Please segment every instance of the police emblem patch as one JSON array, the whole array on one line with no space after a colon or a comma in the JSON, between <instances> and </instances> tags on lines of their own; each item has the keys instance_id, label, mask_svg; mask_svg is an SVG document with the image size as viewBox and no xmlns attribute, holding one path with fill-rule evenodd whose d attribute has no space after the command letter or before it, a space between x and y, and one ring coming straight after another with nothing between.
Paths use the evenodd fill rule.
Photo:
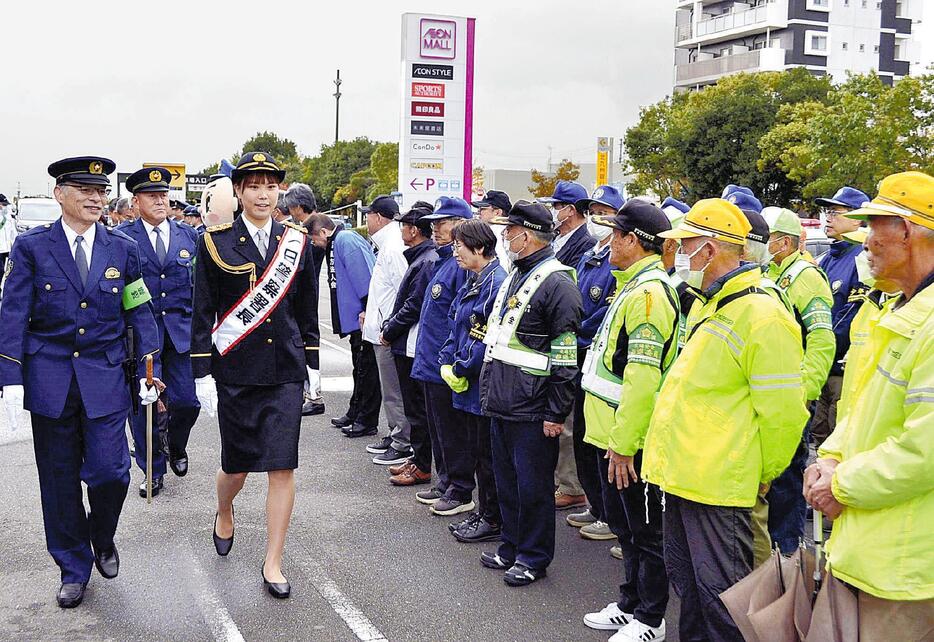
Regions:
<instances>
[{"instance_id":1,"label":"police emblem patch","mask_svg":"<svg viewBox=\"0 0 934 642\"><path fill-rule=\"evenodd\" d=\"M160 173L157 169L150 172L149 177L150 182L160 182L162 179L161 171Z\"/></svg>"},{"instance_id":2,"label":"police emblem patch","mask_svg":"<svg viewBox=\"0 0 934 642\"><path fill-rule=\"evenodd\" d=\"M191 254L188 250L183 248L179 252L179 257L182 258L190 258Z\"/></svg>"},{"instance_id":3,"label":"police emblem patch","mask_svg":"<svg viewBox=\"0 0 934 642\"><path fill-rule=\"evenodd\" d=\"M101 162L97 161L92 161L89 166L89 172L92 174L102 174L103 167Z\"/></svg>"},{"instance_id":4,"label":"police emblem patch","mask_svg":"<svg viewBox=\"0 0 934 642\"><path fill-rule=\"evenodd\" d=\"M835 294L837 292L842 284L842 280L835 280L832 284L832 290Z\"/></svg>"},{"instance_id":5,"label":"police emblem patch","mask_svg":"<svg viewBox=\"0 0 934 642\"><path fill-rule=\"evenodd\" d=\"M264 162L267 160L265 155L261 153L257 153L253 155L253 160L257 162Z\"/></svg>"},{"instance_id":6,"label":"police emblem patch","mask_svg":"<svg viewBox=\"0 0 934 642\"><path fill-rule=\"evenodd\" d=\"M108 267L105 272L103 276L107 279L115 279L120 278L121 274L119 270L115 267Z\"/></svg>"},{"instance_id":7,"label":"police emblem patch","mask_svg":"<svg viewBox=\"0 0 934 642\"><path fill-rule=\"evenodd\" d=\"M507 301L507 308L509 309L513 309L517 307L519 302L517 297L515 296L511 296Z\"/></svg>"},{"instance_id":8,"label":"police emblem patch","mask_svg":"<svg viewBox=\"0 0 934 642\"><path fill-rule=\"evenodd\" d=\"M473 326L477 326L478 324L478 318L476 314L471 314L469 320L471 325Z\"/></svg>"},{"instance_id":9,"label":"police emblem patch","mask_svg":"<svg viewBox=\"0 0 934 642\"><path fill-rule=\"evenodd\" d=\"M784 290L788 288L789 287L791 283L791 278L788 276L784 276L779 282L779 287Z\"/></svg>"},{"instance_id":10,"label":"police emblem patch","mask_svg":"<svg viewBox=\"0 0 934 642\"><path fill-rule=\"evenodd\" d=\"M595 199L598 199L603 197L604 193L604 189L602 188L598 188L594 193L593 195Z\"/></svg>"},{"instance_id":11,"label":"police emblem patch","mask_svg":"<svg viewBox=\"0 0 934 642\"><path fill-rule=\"evenodd\" d=\"M431 295L433 299L438 299L442 292L442 286L440 283L436 283L431 289Z\"/></svg>"},{"instance_id":12,"label":"police emblem patch","mask_svg":"<svg viewBox=\"0 0 934 642\"><path fill-rule=\"evenodd\" d=\"M596 285L589 288L589 294L592 301L597 302L600 300L602 293L602 288Z\"/></svg>"}]
</instances>

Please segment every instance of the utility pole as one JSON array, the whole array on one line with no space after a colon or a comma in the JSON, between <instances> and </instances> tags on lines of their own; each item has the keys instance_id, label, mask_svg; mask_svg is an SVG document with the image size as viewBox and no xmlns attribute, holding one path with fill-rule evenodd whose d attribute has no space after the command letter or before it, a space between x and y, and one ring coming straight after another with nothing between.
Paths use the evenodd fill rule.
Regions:
<instances>
[{"instance_id":1,"label":"utility pole","mask_svg":"<svg viewBox=\"0 0 934 642\"><path fill-rule=\"evenodd\" d=\"M333 95L335 98L335 145L339 139L339 101L341 96L340 87L342 82L340 78L340 72L338 68L336 77L333 81L337 90Z\"/></svg>"}]
</instances>

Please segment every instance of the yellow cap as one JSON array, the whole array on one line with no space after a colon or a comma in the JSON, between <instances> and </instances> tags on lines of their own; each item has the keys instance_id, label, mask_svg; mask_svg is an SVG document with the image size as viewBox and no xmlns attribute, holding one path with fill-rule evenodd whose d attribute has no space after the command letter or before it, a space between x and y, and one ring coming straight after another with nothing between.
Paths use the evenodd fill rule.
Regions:
<instances>
[{"instance_id":1,"label":"yellow cap","mask_svg":"<svg viewBox=\"0 0 934 642\"><path fill-rule=\"evenodd\" d=\"M672 230L659 233L659 237L679 239L698 237L706 237L713 238L737 245L744 245L751 226L742 211L734 204L726 200L717 198L699 200L690 210L678 226Z\"/></svg>"},{"instance_id":2,"label":"yellow cap","mask_svg":"<svg viewBox=\"0 0 934 642\"><path fill-rule=\"evenodd\" d=\"M864 204L861 208L844 214L848 218L866 220L871 216L899 216L914 223L934 230L934 177L918 171L909 171L890 175L880 182L878 195L871 201Z\"/></svg>"},{"instance_id":3,"label":"yellow cap","mask_svg":"<svg viewBox=\"0 0 934 642\"><path fill-rule=\"evenodd\" d=\"M856 230L842 234L842 237L849 242L859 245L864 245L868 236L868 229L864 227L861 227Z\"/></svg>"}]
</instances>

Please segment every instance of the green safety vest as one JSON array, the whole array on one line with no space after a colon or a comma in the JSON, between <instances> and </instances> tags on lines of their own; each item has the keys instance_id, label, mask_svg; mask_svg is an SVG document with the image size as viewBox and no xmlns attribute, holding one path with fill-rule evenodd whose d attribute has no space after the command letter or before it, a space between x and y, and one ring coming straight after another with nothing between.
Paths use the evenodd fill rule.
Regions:
<instances>
[{"instance_id":1,"label":"green safety vest","mask_svg":"<svg viewBox=\"0 0 934 642\"><path fill-rule=\"evenodd\" d=\"M488 362L495 360L518 367L525 373L537 376L550 376L551 365L567 366L576 365L576 337L573 344L568 346L552 346L552 354L547 354L531 349L520 342L516 335L517 328L534 294L547 277L556 272L567 272L574 280L576 271L554 258L550 258L534 268L520 289L506 301L507 295L513 282L518 276L518 270L514 269L501 285L494 303L490 317L484 342L487 346L484 361ZM561 352L568 352L570 358L564 359Z\"/></svg>"}]
</instances>

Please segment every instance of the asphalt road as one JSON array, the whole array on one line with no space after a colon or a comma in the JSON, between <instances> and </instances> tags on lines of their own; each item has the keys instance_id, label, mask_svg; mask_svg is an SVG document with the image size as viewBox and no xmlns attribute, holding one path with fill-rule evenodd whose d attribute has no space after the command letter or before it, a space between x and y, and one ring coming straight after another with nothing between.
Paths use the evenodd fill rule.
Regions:
<instances>
[{"instance_id":1,"label":"asphalt road","mask_svg":"<svg viewBox=\"0 0 934 642\"><path fill-rule=\"evenodd\" d=\"M277 601L264 591L260 574L265 542L264 510L265 478L252 474L236 502L236 540L229 558L218 558L210 541L214 511L214 474L219 464L219 439L216 420L202 415L193 431L189 451L191 470L183 480L168 474L164 492L148 507L135 490L143 476L135 467L116 540L122 560L119 578L106 581L94 571L84 603L76 610L60 610L54 602L60 574L45 549L37 476L31 440L0 446L0 548L2 552L0 606L0 640L32 640L420 640L606 640L610 634L585 628L581 615L615 600L623 565L608 554L610 542L587 542L563 522L565 513L557 514L557 553L548 577L526 588L507 588L500 573L480 567L478 553L495 548L493 544L461 545L448 534L446 518L435 517L413 499L415 490L391 487L385 467L373 465L363 448L371 439L348 440L327 419L344 412L348 398L350 362L345 343L323 327L322 367L327 414L303 420L295 505L283 568L294 589L291 600ZM677 599L672 599L668 612L669 640L677 640Z\"/></svg>"}]
</instances>

